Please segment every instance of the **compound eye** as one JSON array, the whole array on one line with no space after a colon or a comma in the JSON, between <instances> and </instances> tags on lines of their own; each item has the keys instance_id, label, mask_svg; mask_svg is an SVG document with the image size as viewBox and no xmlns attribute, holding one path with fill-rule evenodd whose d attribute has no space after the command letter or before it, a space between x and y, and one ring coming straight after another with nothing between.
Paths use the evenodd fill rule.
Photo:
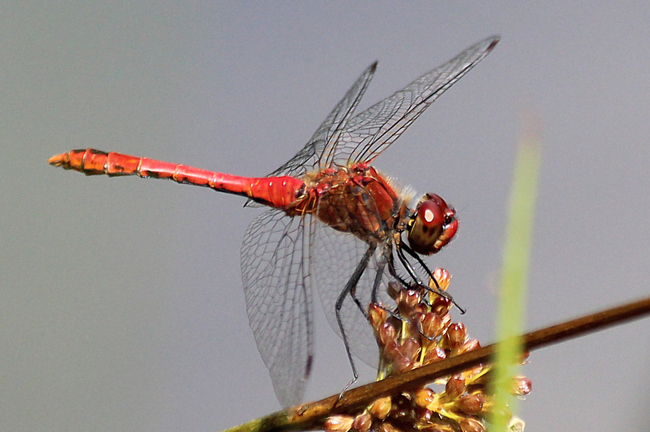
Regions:
<instances>
[{"instance_id":1,"label":"compound eye","mask_svg":"<svg viewBox=\"0 0 650 432\"><path fill-rule=\"evenodd\" d=\"M441 227L445 222L445 215L442 207L438 203L431 200L423 201L418 209L418 214L417 216L421 221L424 230L434 229Z\"/></svg>"},{"instance_id":2,"label":"compound eye","mask_svg":"<svg viewBox=\"0 0 650 432\"><path fill-rule=\"evenodd\" d=\"M458 223L455 217L455 211L447 205L445 201L437 195L433 194L426 194L420 202L409 227L408 238L409 243L412 249L421 254L429 255L437 252L452 239L456 232Z\"/></svg>"}]
</instances>

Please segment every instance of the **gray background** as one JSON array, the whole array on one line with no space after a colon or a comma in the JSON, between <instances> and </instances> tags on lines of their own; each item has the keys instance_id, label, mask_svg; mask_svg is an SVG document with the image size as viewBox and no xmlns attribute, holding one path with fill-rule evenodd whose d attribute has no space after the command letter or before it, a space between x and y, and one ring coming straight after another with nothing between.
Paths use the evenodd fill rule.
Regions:
<instances>
[{"instance_id":1,"label":"gray background","mask_svg":"<svg viewBox=\"0 0 650 432\"><path fill-rule=\"evenodd\" d=\"M475 42L495 33L503 36L496 50L438 101L375 164L417 191L435 191L457 207L462 225L457 239L430 263L453 272L452 293L470 312L462 318L472 335L485 343L493 340L496 283L504 238L506 209L516 144L524 114L532 111L542 120L544 146L526 324L530 330L644 296L648 294L650 83L650 10L645 2L356 2L207 3L199 2L5 2L0 20L0 157L2 161L0 229L0 431L141 431L220 430L280 408L247 324L239 268L239 247L245 228L259 210L242 208L244 199L155 180L92 178L48 167L46 159L53 154L89 146L246 175L264 175L295 154L365 67L378 58L379 70L359 109L378 101ZM644 320L535 352L523 372L533 379L533 392L521 406L529 430L647 430L650 321ZM315 371L307 392L309 400L338 392L351 377L341 342L323 321L318 327ZM363 380L372 380L372 370L363 368Z\"/></svg>"}]
</instances>

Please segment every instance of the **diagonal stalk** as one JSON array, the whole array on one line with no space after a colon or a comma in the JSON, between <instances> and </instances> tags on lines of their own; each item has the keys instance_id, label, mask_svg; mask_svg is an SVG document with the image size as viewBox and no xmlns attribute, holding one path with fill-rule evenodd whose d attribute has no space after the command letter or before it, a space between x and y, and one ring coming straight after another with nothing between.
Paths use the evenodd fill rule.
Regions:
<instances>
[{"instance_id":1,"label":"diagonal stalk","mask_svg":"<svg viewBox=\"0 0 650 432\"><path fill-rule=\"evenodd\" d=\"M388 377L384 380L364 385L347 391L340 401L338 394L316 402L308 403L277 412L229 429L223 432L263 432L318 429L322 427L324 419L329 415L335 413L352 413L366 405L376 398L398 393L405 389L424 385L444 376L490 361L490 357L496 352L497 344L494 344L415 369L400 375ZM523 344L527 351L563 341L572 337L580 336L637 318L640 318L650 313L650 297L535 331L522 336Z\"/></svg>"}]
</instances>

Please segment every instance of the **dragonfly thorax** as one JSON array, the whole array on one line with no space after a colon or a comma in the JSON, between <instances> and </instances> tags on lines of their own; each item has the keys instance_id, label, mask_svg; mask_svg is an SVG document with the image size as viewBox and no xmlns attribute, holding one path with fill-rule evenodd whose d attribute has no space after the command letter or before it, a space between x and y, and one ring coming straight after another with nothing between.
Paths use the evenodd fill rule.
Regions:
<instances>
[{"instance_id":1,"label":"dragonfly thorax","mask_svg":"<svg viewBox=\"0 0 650 432\"><path fill-rule=\"evenodd\" d=\"M404 200L387 179L374 168L366 164L354 164L353 166L336 169L323 170L318 176L309 176L305 177L306 191L304 196L292 210L293 214L298 213L311 213L322 222L336 230L350 233L367 242L373 242L390 237L393 232L406 223L408 210Z\"/></svg>"},{"instance_id":2,"label":"dragonfly thorax","mask_svg":"<svg viewBox=\"0 0 650 432\"><path fill-rule=\"evenodd\" d=\"M452 240L458 228L458 221L455 217L456 213L454 209L448 206L446 202L439 196L435 194L425 194L418 204L407 226L409 246L416 252L425 255L430 255L436 253L444 246Z\"/></svg>"}]
</instances>

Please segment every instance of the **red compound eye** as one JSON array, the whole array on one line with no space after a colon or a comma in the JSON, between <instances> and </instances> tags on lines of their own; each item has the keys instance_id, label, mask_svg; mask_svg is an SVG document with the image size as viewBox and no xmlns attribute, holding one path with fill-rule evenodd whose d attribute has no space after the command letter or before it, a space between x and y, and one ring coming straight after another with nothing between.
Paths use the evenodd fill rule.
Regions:
<instances>
[{"instance_id":1,"label":"red compound eye","mask_svg":"<svg viewBox=\"0 0 650 432\"><path fill-rule=\"evenodd\" d=\"M441 227L444 223L444 212L442 207L438 203L431 200L423 201L418 208L418 213L417 218L419 218L426 229L433 229Z\"/></svg>"},{"instance_id":2,"label":"red compound eye","mask_svg":"<svg viewBox=\"0 0 650 432\"><path fill-rule=\"evenodd\" d=\"M426 194L418 205L414 216L409 226L408 239L411 248L420 254L429 255L437 252L452 239L457 230L458 222L455 218L455 212L453 208L450 208L442 198L435 194Z\"/></svg>"}]
</instances>

